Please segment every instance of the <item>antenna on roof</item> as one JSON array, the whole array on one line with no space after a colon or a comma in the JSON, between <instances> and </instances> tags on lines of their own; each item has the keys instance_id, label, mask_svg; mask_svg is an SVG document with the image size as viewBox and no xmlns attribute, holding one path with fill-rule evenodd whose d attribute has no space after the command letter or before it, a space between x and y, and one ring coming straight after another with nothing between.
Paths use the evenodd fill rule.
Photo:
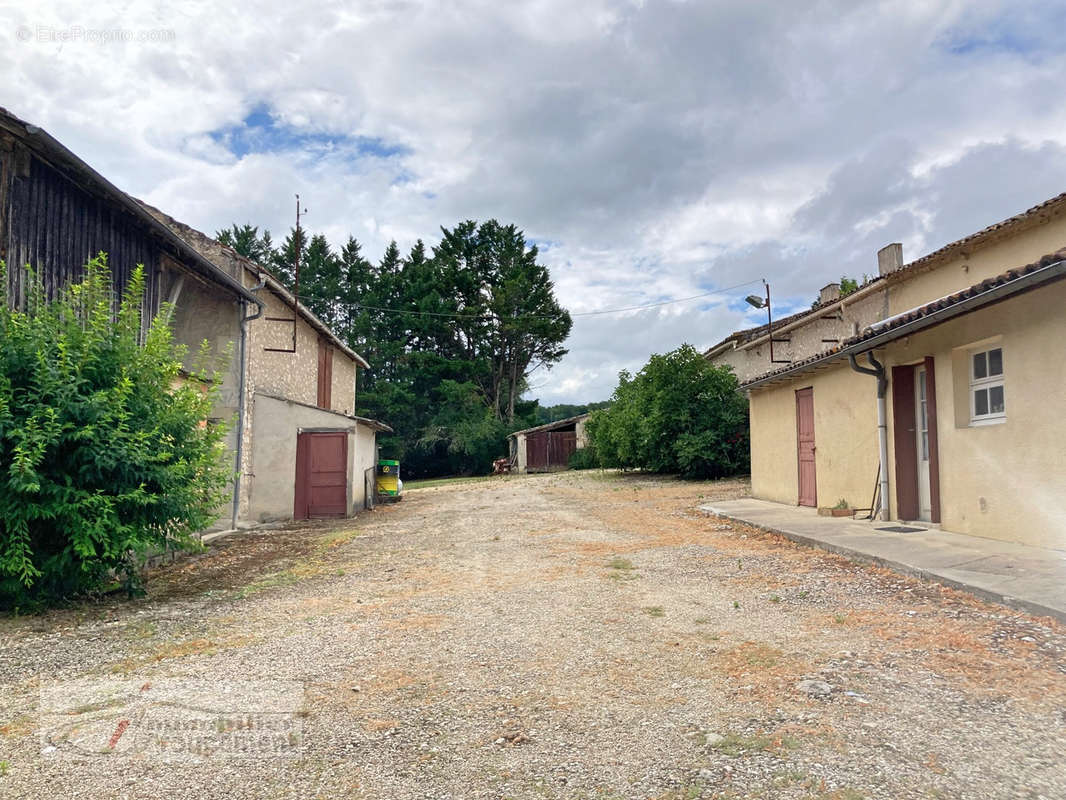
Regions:
<instances>
[{"instance_id":1,"label":"antenna on roof","mask_svg":"<svg viewBox=\"0 0 1066 800\"><path fill-rule=\"evenodd\" d=\"M299 304L299 282L300 254L302 246L301 220L301 216L309 213L305 206L301 211L299 194L296 194L296 232L294 242L295 255L294 258L294 295Z\"/></svg>"}]
</instances>

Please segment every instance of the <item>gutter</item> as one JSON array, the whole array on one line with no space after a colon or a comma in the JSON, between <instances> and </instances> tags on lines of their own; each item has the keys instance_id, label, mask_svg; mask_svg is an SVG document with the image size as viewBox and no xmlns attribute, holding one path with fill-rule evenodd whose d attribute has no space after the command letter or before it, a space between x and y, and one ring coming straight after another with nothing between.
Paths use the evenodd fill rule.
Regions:
<instances>
[{"instance_id":1,"label":"gutter","mask_svg":"<svg viewBox=\"0 0 1066 800\"><path fill-rule=\"evenodd\" d=\"M877 401L879 456L879 474L880 516L883 521L889 521L888 490L889 492L888 477L887 416L886 399L888 382L884 366L874 356L873 351L867 351L866 356L872 368L862 366L858 364L854 353L848 353L848 357L851 368L857 372L877 377L876 397ZM872 508L870 514L874 513Z\"/></svg>"},{"instance_id":2,"label":"gutter","mask_svg":"<svg viewBox=\"0 0 1066 800\"><path fill-rule=\"evenodd\" d=\"M265 304L253 295L265 286L265 278L261 276L258 284L249 290L259 310L247 317L245 304L241 303L240 340L240 369L239 374L237 440L235 459L235 473L231 519L231 529L236 529L238 521L243 460L243 444L246 421L246 376L248 364L247 349L247 329L248 323L261 317L265 309Z\"/></svg>"},{"instance_id":3,"label":"gutter","mask_svg":"<svg viewBox=\"0 0 1066 800\"><path fill-rule=\"evenodd\" d=\"M888 343L940 324L954 318L1037 287L1043 283L1066 277L1066 259L1060 259L1004 282L945 307L923 315L915 319L880 332L877 323L868 327L865 335L851 344L817 359L797 365L793 368L771 373L742 385L741 389L748 390L782 379L841 357L860 354L880 347ZM886 320L879 321L882 326L931 305L927 303Z\"/></svg>"}]
</instances>

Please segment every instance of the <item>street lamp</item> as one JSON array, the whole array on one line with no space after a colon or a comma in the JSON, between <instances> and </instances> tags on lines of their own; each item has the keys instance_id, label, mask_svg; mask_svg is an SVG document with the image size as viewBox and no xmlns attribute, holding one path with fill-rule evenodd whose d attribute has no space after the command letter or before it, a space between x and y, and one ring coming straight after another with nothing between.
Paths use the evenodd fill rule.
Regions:
<instances>
[{"instance_id":1,"label":"street lamp","mask_svg":"<svg viewBox=\"0 0 1066 800\"><path fill-rule=\"evenodd\" d=\"M765 298L753 294L746 297L745 299L748 304L757 309L766 308L768 320L768 332L770 352L770 364L778 363L785 364L792 362L789 360L776 360L774 357L773 346L774 342L772 330L772 321L770 299L770 288L768 283L763 278L763 282L766 289L766 294Z\"/></svg>"}]
</instances>

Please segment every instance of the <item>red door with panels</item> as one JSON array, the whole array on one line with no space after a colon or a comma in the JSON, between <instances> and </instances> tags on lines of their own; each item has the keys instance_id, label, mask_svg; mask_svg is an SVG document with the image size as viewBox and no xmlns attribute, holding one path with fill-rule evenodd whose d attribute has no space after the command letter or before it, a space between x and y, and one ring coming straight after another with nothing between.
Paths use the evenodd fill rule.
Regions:
<instances>
[{"instance_id":1,"label":"red door with panels","mask_svg":"<svg viewBox=\"0 0 1066 800\"><path fill-rule=\"evenodd\" d=\"M298 434L294 518L299 519L341 517L346 516L348 492L347 477L348 456L347 452L348 432L308 432Z\"/></svg>"},{"instance_id":2,"label":"red door with panels","mask_svg":"<svg viewBox=\"0 0 1066 800\"><path fill-rule=\"evenodd\" d=\"M813 388L807 388L796 391L798 459L798 505L815 507L817 503L815 457L815 435L813 397Z\"/></svg>"}]
</instances>

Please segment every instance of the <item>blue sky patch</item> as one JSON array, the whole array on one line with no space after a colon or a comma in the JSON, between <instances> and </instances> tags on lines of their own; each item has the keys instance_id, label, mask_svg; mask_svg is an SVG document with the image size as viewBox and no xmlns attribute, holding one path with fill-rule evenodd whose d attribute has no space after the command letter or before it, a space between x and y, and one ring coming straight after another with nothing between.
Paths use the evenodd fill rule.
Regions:
<instances>
[{"instance_id":1,"label":"blue sky patch","mask_svg":"<svg viewBox=\"0 0 1066 800\"><path fill-rule=\"evenodd\" d=\"M308 130L287 124L280 120L267 104L259 104L252 109L239 124L228 126L209 132L210 137L238 158L255 153L273 153L289 151L350 151L355 157L385 159L409 154L409 148L388 142L380 137L357 136Z\"/></svg>"},{"instance_id":2,"label":"blue sky patch","mask_svg":"<svg viewBox=\"0 0 1066 800\"><path fill-rule=\"evenodd\" d=\"M1011 8L1002 14L978 22L965 23L949 28L939 37L937 43L940 48L953 55L970 56L993 54L1006 54L1032 60L1041 57L1048 48L1058 46L1057 32L1066 24L1066 10L1053 8L1049 3L1049 7L1023 8ZM1048 38L1049 32L1054 32L1052 38Z\"/></svg>"}]
</instances>

